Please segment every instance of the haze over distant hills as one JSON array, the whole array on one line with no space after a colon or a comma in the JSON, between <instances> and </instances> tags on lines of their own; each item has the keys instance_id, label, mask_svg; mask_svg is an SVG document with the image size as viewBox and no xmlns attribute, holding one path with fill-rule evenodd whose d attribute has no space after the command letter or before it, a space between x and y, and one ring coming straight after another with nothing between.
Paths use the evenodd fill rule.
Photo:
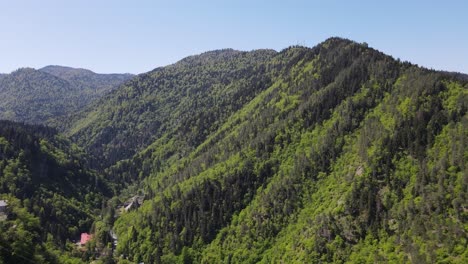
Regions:
<instances>
[{"instance_id":1,"label":"haze over distant hills","mask_svg":"<svg viewBox=\"0 0 468 264\"><path fill-rule=\"evenodd\" d=\"M3 74L0 78L0 92L2 95L0 98L0 119L4 119L35 124L42 124L50 122L53 119L73 113L82 109L94 100L101 97L104 94L112 90L122 83L131 78L132 74L97 74L88 70L57 66L48 66L38 70L30 68L21 68L9 74Z\"/></svg>"},{"instance_id":2,"label":"haze over distant hills","mask_svg":"<svg viewBox=\"0 0 468 264\"><path fill-rule=\"evenodd\" d=\"M90 70L78 68L74 68L61 66L51 65L39 69L40 71L45 72L67 81L79 88L91 92L94 90L94 94L97 98L103 94L108 92L112 90L122 83L129 79L133 77L133 75L128 73L124 74L97 74Z\"/></svg>"},{"instance_id":3,"label":"haze over distant hills","mask_svg":"<svg viewBox=\"0 0 468 264\"><path fill-rule=\"evenodd\" d=\"M362 43L340 38L331 38L313 47L293 46L280 51L264 49L247 52L227 49L206 52L125 80L127 75L103 80L88 71L52 66L40 70L22 69L0 78L5 87L0 93L11 99L2 106L2 113L16 114L25 120L37 120L52 124L63 134L49 128L0 121L0 199L12 200L10 217L0 225L0 263L26 263L24 257L43 263L89 263L96 259L98 263L430 263L465 263L468 258L468 150L468 82L466 75L429 70L396 59ZM81 249L70 243L78 233L93 233L93 239ZM35 95L20 103L34 105L20 112L17 94L27 97L32 91ZM71 95L87 98L82 89L96 96L84 103ZM37 116L33 110L45 104L44 115ZM111 80L123 83L113 88L103 85ZM56 122L49 121L64 112L70 114ZM51 105L55 100L77 103L70 106L64 103ZM27 222L17 232L11 227ZM127 208L129 201L143 201ZM98 93L96 86L107 91ZM35 250L25 250L36 244Z\"/></svg>"}]
</instances>

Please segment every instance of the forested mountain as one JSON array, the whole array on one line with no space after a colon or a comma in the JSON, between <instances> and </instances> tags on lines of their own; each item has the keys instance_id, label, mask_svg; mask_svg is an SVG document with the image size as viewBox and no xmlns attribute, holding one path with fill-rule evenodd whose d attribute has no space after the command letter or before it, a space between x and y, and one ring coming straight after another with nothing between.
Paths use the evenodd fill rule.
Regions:
<instances>
[{"instance_id":1,"label":"forested mountain","mask_svg":"<svg viewBox=\"0 0 468 264\"><path fill-rule=\"evenodd\" d=\"M131 157L137 152L158 139L157 145L164 144L165 157L160 157L162 162L171 156L189 152L225 121L232 113L240 108L262 90L271 84L271 72L267 72L265 62L271 59L276 52L269 50L260 50L252 52L243 52L231 50L220 50L205 53L198 56L189 57L173 65L156 69L148 73L140 75L125 84L119 89L98 101L95 105L80 115L78 120L71 120L68 134L93 154L104 157L105 165L110 165L120 160Z\"/></svg>"},{"instance_id":2,"label":"forested mountain","mask_svg":"<svg viewBox=\"0 0 468 264\"><path fill-rule=\"evenodd\" d=\"M136 262L155 263L230 263L403 262L467 262L468 185L466 140L467 136L468 83L460 76L420 68L397 60L362 44L338 38L332 38L312 48L294 46L278 52L266 50L247 52L221 50L190 57L172 65L138 76L101 100L66 124L66 133L93 154L103 158L101 165L113 181L122 184L134 182L145 192L146 200L138 210L123 214L113 225L119 239L116 253Z\"/></svg>"},{"instance_id":3,"label":"forested mountain","mask_svg":"<svg viewBox=\"0 0 468 264\"><path fill-rule=\"evenodd\" d=\"M7 75L0 80L0 92L2 96L0 98L0 119L4 119L34 123L44 123L49 119L63 114L78 110L83 104L73 97L78 94L77 88L73 86L66 81L46 73L30 68L22 68Z\"/></svg>"},{"instance_id":4,"label":"forested mountain","mask_svg":"<svg viewBox=\"0 0 468 264\"><path fill-rule=\"evenodd\" d=\"M65 244L79 238L80 232L88 232L100 212L101 205L105 198L112 196L112 192L106 180L96 172L86 169L87 157L80 149L61 136L53 129L40 126L24 125L7 121L0 121L0 200L7 200L7 219L0 219L0 263L63 263L67 258L62 251L70 249L70 245Z\"/></svg>"},{"instance_id":5,"label":"forested mountain","mask_svg":"<svg viewBox=\"0 0 468 264\"><path fill-rule=\"evenodd\" d=\"M52 119L70 114L79 111L93 101L131 77L131 75L125 74L116 74L106 75L96 74L90 71L56 66L49 66L39 70L29 68L23 68L15 71L10 74L3 75L0 79L0 119L5 119L30 123L37 124L51 123Z\"/></svg>"},{"instance_id":6,"label":"forested mountain","mask_svg":"<svg viewBox=\"0 0 468 264\"><path fill-rule=\"evenodd\" d=\"M54 65L50 65L43 68L39 69L39 71L45 72L67 81L76 87L92 100L99 97L108 92L114 89L121 84L134 76L131 74L98 74L86 69L66 67Z\"/></svg>"},{"instance_id":7,"label":"forested mountain","mask_svg":"<svg viewBox=\"0 0 468 264\"><path fill-rule=\"evenodd\" d=\"M88 227L92 218L79 213L95 210L97 217L91 229L95 234L94 245L87 250L104 249L101 261L127 263L464 263L468 260L468 153L466 146L468 135L468 82L466 75L428 70L393 58L363 44L340 38L331 38L312 48L293 46L278 52L272 50L238 51L229 49L206 52L134 77L89 105L86 109L58 123L59 129L90 156L51 129L5 123L11 132L4 135L3 145L23 144L1 157L3 175L23 175L22 169L7 169L8 164L21 163L31 176L19 181L17 176L0 178L9 180L2 191L21 208L41 219L31 197L24 195L42 193L34 201L43 199L42 188L74 202L82 221L50 225L68 227L62 231L48 230L59 249L64 239ZM45 176L41 166L50 159L70 176L46 183L33 181ZM73 79L86 72L50 67L49 72L74 87ZM131 197L143 197L143 205L114 214L118 203ZM32 188L22 196L13 191L35 184L45 187ZM115 250L106 232L114 230L118 241ZM48 248L42 244L36 251L37 258L51 258L41 253ZM11 232L14 219L9 219L2 227ZM117 190L118 197L104 202L111 193L110 189ZM12 255L6 250L0 254L7 263ZM60 179L73 183L71 190L63 191L67 186ZM1 242L10 240L0 234Z\"/></svg>"},{"instance_id":8,"label":"forested mountain","mask_svg":"<svg viewBox=\"0 0 468 264\"><path fill-rule=\"evenodd\" d=\"M452 76L457 79L465 81L468 81L468 74L461 73L457 72L442 72L444 73Z\"/></svg>"}]
</instances>

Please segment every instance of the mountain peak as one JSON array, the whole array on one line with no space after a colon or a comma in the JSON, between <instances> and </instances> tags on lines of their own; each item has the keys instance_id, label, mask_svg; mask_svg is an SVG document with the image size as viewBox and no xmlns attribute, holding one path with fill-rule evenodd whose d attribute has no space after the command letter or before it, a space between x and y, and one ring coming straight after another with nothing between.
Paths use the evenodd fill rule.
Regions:
<instances>
[{"instance_id":1,"label":"mountain peak","mask_svg":"<svg viewBox=\"0 0 468 264\"><path fill-rule=\"evenodd\" d=\"M38 70L40 71L47 72L54 75L59 74L69 73L80 74L96 74L92 71L87 69L79 68L75 68L66 66L54 65L48 65Z\"/></svg>"},{"instance_id":2,"label":"mountain peak","mask_svg":"<svg viewBox=\"0 0 468 264\"><path fill-rule=\"evenodd\" d=\"M18 74L30 73L38 71L37 70L31 67L22 67L17 69L10 73L13 75Z\"/></svg>"}]
</instances>

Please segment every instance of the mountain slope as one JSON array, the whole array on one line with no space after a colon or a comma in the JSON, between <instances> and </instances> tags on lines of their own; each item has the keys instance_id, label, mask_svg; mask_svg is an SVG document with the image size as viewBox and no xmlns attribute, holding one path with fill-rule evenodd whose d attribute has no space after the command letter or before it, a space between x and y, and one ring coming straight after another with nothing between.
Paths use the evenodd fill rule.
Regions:
<instances>
[{"instance_id":1,"label":"mountain slope","mask_svg":"<svg viewBox=\"0 0 468 264\"><path fill-rule=\"evenodd\" d=\"M76 112L118 85L129 78L129 75L100 75L82 70L75 70L71 68L61 68L53 66L37 70L30 68L23 68L1 77L0 82L0 119L5 119L36 124L43 124L48 122L52 119L60 117Z\"/></svg>"},{"instance_id":2,"label":"mountain slope","mask_svg":"<svg viewBox=\"0 0 468 264\"><path fill-rule=\"evenodd\" d=\"M256 94L270 85L272 72L267 72L265 62L274 56L275 52L270 50L261 50L250 52L243 52L231 50L220 50L189 57L173 65L165 67L137 76L114 92L103 98L78 116L77 120L71 120L67 133L94 155L103 157L105 167L123 159L131 158L134 154L146 147L156 140L163 140L163 144L168 144L165 155L170 156L190 151L199 144L211 133L232 113L254 98ZM176 152L172 149L176 146Z\"/></svg>"},{"instance_id":3,"label":"mountain slope","mask_svg":"<svg viewBox=\"0 0 468 264\"><path fill-rule=\"evenodd\" d=\"M0 199L8 201L7 220L0 221L0 262L5 263L63 263L62 252L69 241L78 239L80 232L88 232L95 218L96 209L100 208L104 198L112 195L109 185L99 174L86 168L87 158L77 147L62 137L53 129L47 127L24 125L6 121L0 121Z\"/></svg>"},{"instance_id":4,"label":"mountain slope","mask_svg":"<svg viewBox=\"0 0 468 264\"><path fill-rule=\"evenodd\" d=\"M11 73L0 79L0 92L2 96L0 100L0 119L5 119L21 121L32 123L42 123L51 118L60 115L65 112L77 111L79 104L77 100L73 100L73 95L77 93L76 88L71 85L67 82L54 76L29 68L24 68Z\"/></svg>"},{"instance_id":5,"label":"mountain slope","mask_svg":"<svg viewBox=\"0 0 468 264\"><path fill-rule=\"evenodd\" d=\"M110 92L124 82L132 78L134 76L131 74L98 74L86 69L74 68L54 65L50 65L43 68L39 69L39 71L45 72L67 81L91 98L90 100L98 98L104 94Z\"/></svg>"},{"instance_id":6,"label":"mountain slope","mask_svg":"<svg viewBox=\"0 0 468 264\"><path fill-rule=\"evenodd\" d=\"M427 70L395 59L363 44L340 38L331 38L312 48L294 46L281 51L263 50L244 52L227 49L203 53L135 77L93 103L89 107L59 124L63 131L91 154L88 158L80 149L49 128L0 121L0 198L10 201L12 208L8 220L0 223L0 262L64 262L72 255L88 261L99 255L103 257L100 261L112 263L112 255L138 263L346 263L466 263L468 259L468 180L466 143L468 138L468 83L464 75ZM37 81L51 80L55 83L65 82L75 89L74 78L92 73L78 69L47 67L46 72L34 73ZM90 229L96 237L84 254L73 252L67 239ZM120 202L141 193L145 200L141 206L116 215L115 210ZM112 228L119 241L114 253L109 233ZM119 197L104 202L111 193L109 186L119 190ZM99 168L103 176L88 167Z\"/></svg>"},{"instance_id":7,"label":"mountain slope","mask_svg":"<svg viewBox=\"0 0 468 264\"><path fill-rule=\"evenodd\" d=\"M344 113L356 108L347 108L363 95L358 94L335 110L331 119L323 123L309 133L302 133L299 147L293 147L296 153L290 161L281 164L277 175L247 208L223 230L203 253L202 260L206 262L223 259L235 262L326 262L366 262L370 263L392 261L421 263L433 261L463 262L466 257L466 231L463 226L467 222L466 207L466 151L463 143L467 138L466 89L459 84L444 82L442 76L412 69L403 72L390 93L374 108L370 109L354 132L340 136ZM442 102L455 92L459 94L449 100L459 101L456 109ZM323 158L328 159L329 166L320 164Z\"/></svg>"},{"instance_id":8,"label":"mountain slope","mask_svg":"<svg viewBox=\"0 0 468 264\"><path fill-rule=\"evenodd\" d=\"M140 185L149 198L138 210L121 215L114 226L119 238L117 251L136 262L160 263L193 262L213 263L330 262L360 261L365 262L396 261L401 262L422 262L430 260L462 262L466 259L467 188L466 153L464 146L466 138L467 83L452 76L419 68L407 63L401 63L365 45L333 37L313 48L291 47L269 57L264 63L265 72L254 73L269 76L268 82L243 104L218 123L208 121L208 133L188 147L173 134L161 137L120 168L120 174L130 169L129 176L147 170L148 175ZM199 132L197 123L184 122L182 131ZM129 96L141 91L138 82L125 90ZM199 112L211 111L206 105L197 105ZM99 121L114 128L112 119ZM234 104L237 97L231 97L226 105ZM151 83L155 80L149 75L144 83ZM135 160L144 166L131 167ZM171 92L181 92L176 86ZM167 154L167 146L174 152Z\"/></svg>"}]
</instances>

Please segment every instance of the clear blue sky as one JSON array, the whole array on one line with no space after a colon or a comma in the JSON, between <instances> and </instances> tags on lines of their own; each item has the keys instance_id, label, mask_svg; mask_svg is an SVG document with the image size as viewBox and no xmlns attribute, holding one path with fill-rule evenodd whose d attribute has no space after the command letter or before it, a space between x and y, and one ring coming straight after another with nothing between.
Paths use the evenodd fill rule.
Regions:
<instances>
[{"instance_id":1,"label":"clear blue sky","mask_svg":"<svg viewBox=\"0 0 468 264\"><path fill-rule=\"evenodd\" d=\"M313 0L305 1L256 1L252 0L232 1L223 0L213 1L165 1L55 0L0 0L0 72L6 73L24 66L39 68L51 64L87 68L101 73L118 72L140 73L175 62L183 57L214 49L231 48L242 50L269 48L280 50L288 46L297 44L313 46L332 36L340 36L367 43L371 46L395 57L430 68L468 73L468 0L422 1L418 0L362 1Z\"/></svg>"}]
</instances>

